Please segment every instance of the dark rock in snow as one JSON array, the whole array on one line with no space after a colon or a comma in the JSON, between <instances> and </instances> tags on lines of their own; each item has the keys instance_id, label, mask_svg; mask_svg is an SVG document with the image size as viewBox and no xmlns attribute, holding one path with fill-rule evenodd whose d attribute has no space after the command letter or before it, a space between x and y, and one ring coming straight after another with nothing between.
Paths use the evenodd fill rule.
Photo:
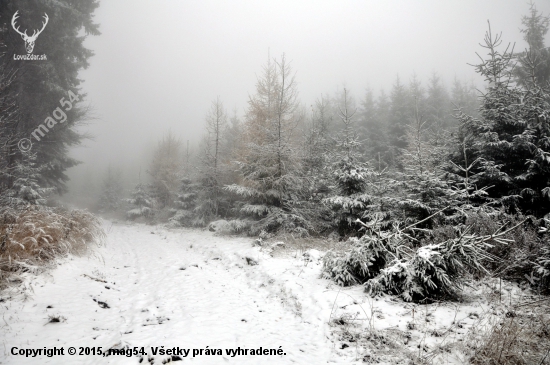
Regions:
<instances>
[{"instance_id":1,"label":"dark rock in snow","mask_svg":"<svg viewBox=\"0 0 550 365\"><path fill-rule=\"evenodd\" d=\"M106 308L110 308L110 307L106 302L100 301L96 299L92 299L96 302L97 302L100 307L106 309Z\"/></svg>"}]
</instances>

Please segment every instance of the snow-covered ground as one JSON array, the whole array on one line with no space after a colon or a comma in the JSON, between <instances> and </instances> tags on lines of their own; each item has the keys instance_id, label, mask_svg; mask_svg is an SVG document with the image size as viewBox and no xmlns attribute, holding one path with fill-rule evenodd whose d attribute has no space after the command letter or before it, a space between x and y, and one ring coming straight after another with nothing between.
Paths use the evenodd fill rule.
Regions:
<instances>
[{"instance_id":1,"label":"snow-covered ground","mask_svg":"<svg viewBox=\"0 0 550 365\"><path fill-rule=\"evenodd\" d=\"M461 341L468 327L477 322L487 308L475 301L462 304L439 303L421 306L403 302L390 297L374 299L363 293L361 287L341 288L320 277L319 251L304 252L288 249L272 256L269 248L253 247L253 240L241 237L219 237L208 231L188 230L170 230L158 227L106 223L107 242L90 256L65 258L56 269L38 276L28 278L21 293L1 302L0 339L0 364L116 364L161 363L177 358L153 353L153 348L164 349L179 348L182 361L198 364L285 364L362 363L371 361L381 363L405 363L410 356L429 358L439 355L437 363L457 364L463 361L451 345ZM109 349L143 349L148 356L96 355L78 355L81 347ZM28 357L10 354L15 346L19 350L64 347L64 355ZM256 351L260 348L272 350L273 355L250 355L250 349ZM228 350L249 350L247 355L228 354ZM66 353L71 346L77 350L77 356ZM440 349L449 346L449 350L442 356ZM186 357L180 351L190 350ZM495 315L499 308L492 308Z\"/></svg>"}]
</instances>

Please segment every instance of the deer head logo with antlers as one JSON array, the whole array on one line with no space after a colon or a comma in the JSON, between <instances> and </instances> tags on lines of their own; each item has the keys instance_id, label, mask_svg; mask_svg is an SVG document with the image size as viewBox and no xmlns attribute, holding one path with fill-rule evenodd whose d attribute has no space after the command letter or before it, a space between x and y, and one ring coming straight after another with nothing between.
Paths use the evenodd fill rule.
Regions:
<instances>
[{"instance_id":1,"label":"deer head logo with antlers","mask_svg":"<svg viewBox=\"0 0 550 365\"><path fill-rule=\"evenodd\" d=\"M37 38L42 32L45 28L48 23L49 18L46 12L44 16L45 21L43 22L42 29L38 31L34 30L33 34L30 36L27 35L27 29L23 32L20 31L18 25L16 28L16 21L19 16L17 11L13 16L11 24L14 30L19 34L20 34L25 43L25 47L28 54L32 53L34 48L35 42Z\"/></svg>"}]
</instances>

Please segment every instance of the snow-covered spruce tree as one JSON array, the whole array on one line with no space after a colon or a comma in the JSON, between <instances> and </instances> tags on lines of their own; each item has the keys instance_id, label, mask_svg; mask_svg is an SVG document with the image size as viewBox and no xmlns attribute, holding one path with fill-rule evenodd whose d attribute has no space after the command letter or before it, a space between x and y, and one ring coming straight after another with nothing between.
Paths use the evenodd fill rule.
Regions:
<instances>
[{"instance_id":1,"label":"snow-covered spruce tree","mask_svg":"<svg viewBox=\"0 0 550 365\"><path fill-rule=\"evenodd\" d=\"M16 207L20 208L31 205L46 205L46 196L54 190L51 188L42 188L39 183L42 171L44 171L44 166L37 166L36 158L36 154L30 151L22 153L22 160L16 162L14 167L9 174L13 181L12 186L4 192L3 197L0 197L0 203L5 206Z\"/></svg>"},{"instance_id":2,"label":"snow-covered spruce tree","mask_svg":"<svg viewBox=\"0 0 550 365\"><path fill-rule=\"evenodd\" d=\"M476 118L463 114L458 117L461 124L461 132L471 143L465 148L472 161L478 159L478 163L474 172L478 174L478 181L481 187L491 187L488 191L490 195L513 212L518 210L541 217L550 211L550 145L547 141L550 137L550 99L547 89L535 81L527 86L521 87L515 84L511 73L513 54L507 47L502 54L498 49L501 44L501 35L493 36L489 27L483 47L488 51L488 57L476 66L476 71L482 75L488 83L487 90L481 97L480 117Z\"/></svg>"},{"instance_id":3,"label":"snow-covered spruce tree","mask_svg":"<svg viewBox=\"0 0 550 365\"><path fill-rule=\"evenodd\" d=\"M498 229L494 233L487 235L476 235L469 232L471 227L465 227L455 237L439 243L425 245L415 250L411 249L405 245L396 250L392 260L388 262L386 267L381 270L379 274L365 283L365 289L372 295L383 293L399 295L406 301L428 301L448 297L455 297L462 288L471 273L485 274L489 273L482 263L495 259L486 251L495 243L510 243L510 240L503 238L510 232L521 226L524 222L520 223L506 230Z\"/></svg>"},{"instance_id":4,"label":"snow-covered spruce tree","mask_svg":"<svg viewBox=\"0 0 550 365\"><path fill-rule=\"evenodd\" d=\"M402 295L405 300L419 300L452 294L461 285L468 270L482 270L481 262L490 256L483 251L489 245L481 245L487 241L475 235L466 235L468 227L442 243L430 243L431 231L437 221L447 224L446 215L460 208L467 195L459 189L453 189L445 179L440 167L444 148L439 148L426 139L423 121L417 111L415 120L409 127L407 133L407 147L401 155L401 164L405 167L398 182L375 171L366 179L365 188L368 193L369 203L361 217L354 222L363 228L361 237L350 239L350 249L345 252L330 252L325 255L323 263L323 275L342 285L365 284L372 293L383 292ZM375 183L380 178L382 184Z\"/></svg>"},{"instance_id":5,"label":"snow-covered spruce tree","mask_svg":"<svg viewBox=\"0 0 550 365\"><path fill-rule=\"evenodd\" d=\"M134 207L134 208L126 212L127 217L132 220L136 219L140 217L150 218L154 215L153 208L153 203L151 198L148 193L145 185L141 183L138 183L135 188L131 195L132 197L126 201Z\"/></svg>"},{"instance_id":6,"label":"snow-covered spruce tree","mask_svg":"<svg viewBox=\"0 0 550 365\"><path fill-rule=\"evenodd\" d=\"M522 23L524 27L521 30L528 45L528 49L520 53L515 55L519 62L514 69L513 72L519 85L527 89L536 84L542 87L549 87L550 77L550 48L545 45L544 41L550 26L550 17L539 12L536 8L535 3L530 3L530 16L522 16Z\"/></svg>"},{"instance_id":7,"label":"snow-covered spruce tree","mask_svg":"<svg viewBox=\"0 0 550 365\"><path fill-rule=\"evenodd\" d=\"M405 134L406 136L406 126L411 118L410 98L407 88L400 80L399 76L397 76L389 97L389 109L387 125L388 131L388 139L390 147L389 153L390 163L394 167L397 163L397 158L402 150L406 145Z\"/></svg>"},{"instance_id":8,"label":"snow-covered spruce tree","mask_svg":"<svg viewBox=\"0 0 550 365\"><path fill-rule=\"evenodd\" d=\"M349 250L343 251L328 251L323 258L323 264L322 273L323 277L333 280L339 285L344 286L364 283L368 280L377 276L385 266L387 262L394 258L399 258L400 248L406 238L403 231L398 229L391 231L382 229L383 225L382 221L379 217L375 217L367 223L356 222L363 227L364 233L360 238L354 237L350 238L349 243Z\"/></svg>"},{"instance_id":9,"label":"snow-covered spruce tree","mask_svg":"<svg viewBox=\"0 0 550 365\"><path fill-rule=\"evenodd\" d=\"M455 78L451 91L451 103L454 107L454 110L463 112L464 114L472 116L474 118L478 118L479 112L479 102L478 93L473 83L469 83L463 82ZM453 117L456 125L456 111Z\"/></svg>"},{"instance_id":10,"label":"snow-covered spruce tree","mask_svg":"<svg viewBox=\"0 0 550 365\"><path fill-rule=\"evenodd\" d=\"M383 90L381 92L378 99L375 100L373 91L368 88L356 115L358 137L362 142L360 147L362 155L368 160L375 160L378 162L383 162L383 167L387 167L387 161L389 149L389 144L386 125L388 118L389 106L389 102Z\"/></svg>"},{"instance_id":11,"label":"snow-covered spruce tree","mask_svg":"<svg viewBox=\"0 0 550 365\"><path fill-rule=\"evenodd\" d=\"M471 150L472 140L471 136L464 134L462 129L459 129L450 140L451 144L448 163L443 164L441 169L445 170L445 176L451 185L454 192L453 199L449 201L450 209L451 214L447 214L446 221L451 224L462 223L469 217L469 213L492 214L499 211L492 206L493 201L487 192L487 187L482 184L480 180L482 175L478 168L481 158L474 158ZM458 119L463 118L465 114L461 109L457 109L455 116Z\"/></svg>"},{"instance_id":12,"label":"snow-covered spruce tree","mask_svg":"<svg viewBox=\"0 0 550 365\"><path fill-rule=\"evenodd\" d=\"M340 108L339 117L343 124L343 130L336 139L336 151L334 155L334 161L331 167L334 187L334 195L329 197L324 200L335 212L338 231L341 236L352 235L356 235L359 228L356 222L358 219L363 218L364 213L368 206L372 201L372 196L366 193L367 181L373 176L373 172L366 163L361 162L358 151L360 144L353 123L353 117L355 113L351 104L352 102L346 89L343 90L343 103Z\"/></svg>"},{"instance_id":13,"label":"snow-covered spruce tree","mask_svg":"<svg viewBox=\"0 0 550 365\"><path fill-rule=\"evenodd\" d=\"M427 90L427 94L424 111L420 110L420 113L424 115L427 123L427 127L431 129L435 135L442 131L450 129L456 122L452 117L452 105L450 101L450 97L438 74L434 72L430 78Z\"/></svg>"},{"instance_id":14,"label":"snow-covered spruce tree","mask_svg":"<svg viewBox=\"0 0 550 365\"><path fill-rule=\"evenodd\" d=\"M105 177L104 177L101 191L99 199L99 210L102 212L109 212L116 211L120 206L122 195L121 175L121 171L117 169L118 170L113 169L109 164Z\"/></svg>"},{"instance_id":15,"label":"snow-covered spruce tree","mask_svg":"<svg viewBox=\"0 0 550 365\"><path fill-rule=\"evenodd\" d=\"M304 235L313 228L300 212L300 203L303 199L304 179L299 175L300 169L294 131L303 116L298 108L297 95L297 85L290 66L283 53L280 61L269 60L256 84L256 94L250 97L244 128L244 142L236 157L236 162L241 183L224 186L226 190L241 197L241 202L237 207L238 212L249 226L249 233L254 235L264 232L284 231Z\"/></svg>"},{"instance_id":16,"label":"snow-covered spruce tree","mask_svg":"<svg viewBox=\"0 0 550 365\"><path fill-rule=\"evenodd\" d=\"M324 176L317 175L323 175L326 170L326 166L329 162L328 153L334 143L330 137L330 131L332 123L332 116L329 99L321 95L321 98L316 100L315 106L312 109L312 113L309 119L304 136L304 142L302 166L306 174L318 176L316 184L320 190L324 190L325 180Z\"/></svg>"},{"instance_id":17,"label":"snow-covered spruce tree","mask_svg":"<svg viewBox=\"0 0 550 365\"><path fill-rule=\"evenodd\" d=\"M391 105L390 100L386 92L382 89L376 101L375 113L376 119L376 124L368 136L367 142L371 149L372 153L368 157L369 159L373 159L382 164L379 165L385 168L393 164L393 158L392 149L390 145L390 136L389 129L390 111Z\"/></svg>"},{"instance_id":18,"label":"snow-covered spruce tree","mask_svg":"<svg viewBox=\"0 0 550 365\"><path fill-rule=\"evenodd\" d=\"M406 110L407 114L404 120L404 133L403 137L406 142L407 131L408 133L408 127L414 119L416 114L425 115L428 113L427 97L425 88L420 81L414 72L410 79L409 84L406 90ZM427 123L428 125L431 121Z\"/></svg>"},{"instance_id":19,"label":"snow-covered spruce tree","mask_svg":"<svg viewBox=\"0 0 550 365\"><path fill-rule=\"evenodd\" d=\"M177 139L169 132L158 144L153 156L148 172L151 178L150 191L151 189L151 195L159 209L171 206L175 198L175 194L178 188L182 168L181 141Z\"/></svg>"},{"instance_id":20,"label":"snow-covered spruce tree","mask_svg":"<svg viewBox=\"0 0 550 365\"><path fill-rule=\"evenodd\" d=\"M174 210L174 214L169 220L171 225L176 226L190 227L191 226L204 226L206 223L203 217L197 214L196 209L199 196L199 192L201 189L201 185L188 177L185 177L180 180L180 188L174 203L175 208Z\"/></svg>"},{"instance_id":21,"label":"snow-covered spruce tree","mask_svg":"<svg viewBox=\"0 0 550 365\"><path fill-rule=\"evenodd\" d=\"M535 283L540 291L546 294L550 293L550 243L547 234L547 229L544 229L546 235L544 238L544 245L538 256L535 260L535 264L533 270L536 276L535 279L537 279L538 283ZM531 279L535 276L531 273Z\"/></svg>"},{"instance_id":22,"label":"snow-covered spruce tree","mask_svg":"<svg viewBox=\"0 0 550 365\"><path fill-rule=\"evenodd\" d=\"M17 143L22 138L28 138L34 130L40 130L45 117L52 114L52 110L59 106L60 99L69 100L71 107L66 104L62 106L67 118L61 122L53 120L47 122L49 131L40 137L40 143L35 144L32 149L37 154L36 163L45 168L41 173L40 185L44 187L55 187L57 193L67 192L66 182L68 181L67 170L79 163L69 155L70 147L77 146L86 136L76 127L88 118L87 109L78 102L84 95L80 93L82 80L79 72L88 67L93 51L85 47L85 39L91 35L99 35L99 25L94 22L94 11L100 5L98 0L58 1L44 2L40 0L21 1L0 1L0 14L3 29L0 37L5 47L0 52L6 51L6 57L0 57L0 73L14 68L18 69L9 91L19 110L15 129L8 132L15 138L9 145L0 144L2 149L7 148L9 168L14 167L17 160L23 160L17 149ZM10 55L24 53L24 44L7 23L16 11L21 17L13 21L23 29L31 24L24 25L26 19L35 19L40 25L46 12L50 17L50 22L34 48L34 54L48 53L48 60L39 65L33 62L14 62ZM3 89L0 93L0 98L6 95ZM60 123L51 129L52 123ZM0 136L4 136L4 131L0 131ZM3 123L6 115L2 115ZM57 24L64 26L53 26Z\"/></svg>"},{"instance_id":23,"label":"snow-covered spruce tree","mask_svg":"<svg viewBox=\"0 0 550 365\"><path fill-rule=\"evenodd\" d=\"M331 172L329 168L331 160L330 155L334 142L330 136L330 130L332 122L332 116L330 110L330 104L327 98L323 96L317 100L307 124L303 138L302 157L302 172L305 177L305 188L304 193L307 200L301 203L302 207L302 211L308 220L314 225L316 230L321 233L333 230L333 222L332 211L322 202L331 192L332 179Z\"/></svg>"},{"instance_id":24,"label":"snow-covered spruce tree","mask_svg":"<svg viewBox=\"0 0 550 365\"><path fill-rule=\"evenodd\" d=\"M506 238L509 233L522 225L524 220L505 230L499 227L493 233L484 235L471 233L472 227L466 226L459 229L454 237L416 247L417 239L411 234L417 226L432 217L427 217L424 221L420 221L405 227L394 226L392 230L380 229L381 225L375 220L363 224L366 233L359 238L351 238L349 251L343 252L329 251L323 259L323 276L331 279L340 285L364 284L367 292L373 295L384 293L402 296L405 301L423 301L456 295L457 291L461 289L469 275L473 273L479 274L488 273L483 264L491 261L495 258L486 251L495 243L508 244L512 241Z\"/></svg>"},{"instance_id":25,"label":"snow-covered spruce tree","mask_svg":"<svg viewBox=\"0 0 550 365\"><path fill-rule=\"evenodd\" d=\"M469 250L468 242L462 247L462 241L449 239L444 242L455 242L459 250L447 250L448 246L441 246L441 252L445 251L445 260L433 274L430 270L430 266L422 259L428 251L426 237L430 237L430 231L437 217L445 217L444 213L453 212L445 209L448 205L459 204L462 195L447 182L440 168L446 145L434 143L416 107L415 116L407 128L403 142L407 147L401 152L399 162L404 168L398 175L399 181L392 179L392 173L388 173L379 158L378 168L370 171L363 181L362 190L365 203L363 209L355 220L356 227L362 227L361 237L349 239L350 249L344 252L328 252L324 259L323 275L334 280L341 285L363 284L372 280L373 286L381 279L389 262L394 269L400 264L415 268L409 278L415 283L426 278L439 285L438 277L447 275L450 279L442 284L455 285L457 268L449 266L449 273L446 266L460 262L474 262L473 268L481 261L480 251L475 247ZM431 291L418 288L415 298L439 295L451 292L443 285L441 291L429 285ZM406 296L405 291L412 292L406 286L394 283L400 275L386 280L390 289L394 284L400 288L396 293ZM392 292L385 287L380 291Z\"/></svg>"},{"instance_id":26,"label":"snow-covered spruce tree","mask_svg":"<svg viewBox=\"0 0 550 365\"><path fill-rule=\"evenodd\" d=\"M17 90L11 87L15 81L18 71L17 66L11 65L4 65L0 70L0 147L0 180L0 199L5 198L8 190L12 187L14 181L14 177L13 173L19 156L18 141L25 136L18 127L20 120L20 110L17 103ZM0 40L0 61L5 62L6 51L2 40ZM8 29L0 29L0 34L4 33ZM1 204L7 206L7 202Z\"/></svg>"},{"instance_id":27,"label":"snow-covered spruce tree","mask_svg":"<svg viewBox=\"0 0 550 365\"><path fill-rule=\"evenodd\" d=\"M446 154L446 146L434 143L428 138L433 135L427 127L427 123L423 118L416 105L414 120L408 125L405 139L407 146L400 155L400 164L404 168L399 174L399 189L401 193L396 196L387 198L400 212L394 219L407 225L424 219L435 212L453 204L455 192L451 189L451 185L445 180L441 166ZM424 229L433 227L433 220L428 220L416 228Z\"/></svg>"},{"instance_id":28,"label":"snow-covered spruce tree","mask_svg":"<svg viewBox=\"0 0 550 365\"><path fill-rule=\"evenodd\" d=\"M223 134L221 149L223 152L222 161L226 165L223 170L224 184L231 183L237 181L239 175L237 170L232 166L232 162L235 156L242 156L239 152L240 150L244 150L244 141L242 137L244 133L243 121L238 117L236 107L229 119ZM234 195L227 196L231 208ZM223 212L230 215L231 211L227 212ZM223 184L222 189L223 191Z\"/></svg>"}]
</instances>

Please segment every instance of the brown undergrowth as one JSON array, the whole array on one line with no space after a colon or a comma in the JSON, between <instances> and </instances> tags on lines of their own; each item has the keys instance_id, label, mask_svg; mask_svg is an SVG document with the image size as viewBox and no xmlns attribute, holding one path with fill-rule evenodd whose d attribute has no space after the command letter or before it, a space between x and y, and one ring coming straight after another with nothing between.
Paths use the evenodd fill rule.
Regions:
<instances>
[{"instance_id":1,"label":"brown undergrowth","mask_svg":"<svg viewBox=\"0 0 550 365\"><path fill-rule=\"evenodd\" d=\"M487 322L482 327L478 337L469 338L470 346L474 350L470 360L471 364L502 365L523 365L534 364L539 365L550 364L550 308L546 299L525 305L521 305L507 311L504 315Z\"/></svg>"},{"instance_id":2,"label":"brown undergrowth","mask_svg":"<svg viewBox=\"0 0 550 365\"><path fill-rule=\"evenodd\" d=\"M4 209L0 211L0 291L11 284L20 282L19 274L26 272L37 273L57 258L70 253L79 255L85 253L91 244L101 244L105 235L101 227L100 221L93 214L79 210L68 211L61 209L53 209L41 207L30 207L23 210Z\"/></svg>"}]
</instances>

